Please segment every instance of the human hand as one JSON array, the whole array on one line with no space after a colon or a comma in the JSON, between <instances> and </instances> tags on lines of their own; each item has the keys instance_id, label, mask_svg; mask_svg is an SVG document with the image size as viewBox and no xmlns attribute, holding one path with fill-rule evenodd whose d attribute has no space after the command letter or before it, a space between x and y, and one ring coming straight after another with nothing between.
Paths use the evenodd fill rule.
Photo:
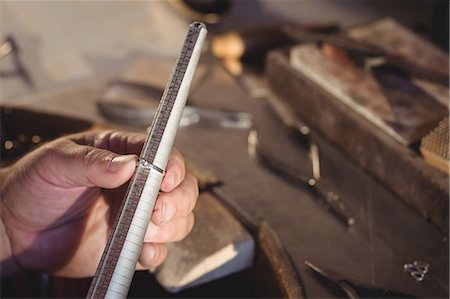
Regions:
<instances>
[{"instance_id":1,"label":"human hand","mask_svg":"<svg viewBox=\"0 0 450 299\"><path fill-rule=\"evenodd\" d=\"M93 276L101 257L114 220L127 187L127 183L133 174L137 161L137 155L145 140L145 135L107 131L105 132L87 132L61 138L42 146L24 157L10 167L1 185L2 199L1 217L7 237L2 245L2 265L5 257L17 267L51 273L69 277L80 277ZM147 229L137 269L146 269L154 267L163 262L167 253L164 243L180 240L186 236L192 228L194 220L192 211L198 195L197 181L192 175L186 174L183 157L174 149L171 154L151 220Z\"/></svg>"}]
</instances>

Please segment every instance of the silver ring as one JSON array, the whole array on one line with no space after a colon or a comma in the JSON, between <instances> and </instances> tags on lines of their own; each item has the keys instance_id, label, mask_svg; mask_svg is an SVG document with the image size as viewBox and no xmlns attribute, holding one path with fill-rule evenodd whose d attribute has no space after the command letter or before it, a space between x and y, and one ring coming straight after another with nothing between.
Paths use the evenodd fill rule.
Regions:
<instances>
[{"instance_id":1,"label":"silver ring","mask_svg":"<svg viewBox=\"0 0 450 299\"><path fill-rule=\"evenodd\" d=\"M142 158L140 161L140 165L144 168L149 169L153 169L161 173L162 174L164 174L164 170L163 170L155 165L149 162Z\"/></svg>"}]
</instances>

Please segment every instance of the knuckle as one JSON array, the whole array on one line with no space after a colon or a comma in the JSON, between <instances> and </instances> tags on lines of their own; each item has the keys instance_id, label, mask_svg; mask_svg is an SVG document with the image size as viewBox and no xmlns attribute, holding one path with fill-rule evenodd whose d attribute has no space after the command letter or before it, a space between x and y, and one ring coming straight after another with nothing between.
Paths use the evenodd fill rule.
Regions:
<instances>
[{"instance_id":1,"label":"knuckle","mask_svg":"<svg viewBox=\"0 0 450 299\"><path fill-rule=\"evenodd\" d=\"M108 148L109 146L110 141L113 136L115 132L116 131L110 130L105 130L101 131L98 131L93 137L93 146L99 148Z\"/></svg>"},{"instance_id":2,"label":"knuckle","mask_svg":"<svg viewBox=\"0 0 450 299\"><path fill-rule=\"evenodd\" d=\"M66 152L68 148L71 148L71 143L63 139L59 139L52 142L46 144L39 149L37 150L42 152L43 159L44 158L49 158L51 159L57 157L61 157Z\"/></svg>"},{"instance_id":3,"label":"knuckle","mask_svg":"<svg viewBox=\"0 0 450 299\"><path fill-rule=\"evenodd\" d=\"M103 163L107 164L111 162L113 158L113 156L109 154L105 151L94 147L88 146L85 150L85 153L83 157L83 158L86 168L94 167L92 166L96 165L103 165Z\"/></svg>"},{"instance_id":4,"label":"knuckle","mask_svg":"<svg viewBox=\"0 0 450 299\"><path fill-rule=\"evenodd\" d=\"M93 164L98 156L98 152L94 147L88 146L87 146L84 153L83 160L86 167L87 167Z\"/></svg>"}]
</instances>

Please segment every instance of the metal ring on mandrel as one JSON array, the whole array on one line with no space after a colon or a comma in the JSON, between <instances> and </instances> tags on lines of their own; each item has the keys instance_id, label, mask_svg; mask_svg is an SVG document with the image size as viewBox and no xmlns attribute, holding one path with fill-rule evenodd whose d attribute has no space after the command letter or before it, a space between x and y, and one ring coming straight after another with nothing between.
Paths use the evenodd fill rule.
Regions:
<instances>
[{"instance_id":1,"label":"metal ring on mandrel","mask_svg":"<svg viewBox=\"0 0 450 299\"><path fill-rule=\"evenodd\" d=\"M143 167L147 169L153 169L163 174L166 172L157 166L149 162L142 158L141 157L139 164Z\"/></svg>"}]
</instances>

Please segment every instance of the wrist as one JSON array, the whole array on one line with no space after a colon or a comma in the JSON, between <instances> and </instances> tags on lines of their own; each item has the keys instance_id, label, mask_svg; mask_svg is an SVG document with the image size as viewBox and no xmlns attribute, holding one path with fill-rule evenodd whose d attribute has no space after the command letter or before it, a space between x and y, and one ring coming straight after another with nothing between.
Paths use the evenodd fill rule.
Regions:
<instances>
[{"instance_id":1,"label":"wrist","mask_svg":"<svg viewBox=\"0 0 450 299\"><path fill-rule=\"evenodd\" d=\"M9 237L6 225L4 221L4 212L5 214L4 205L4 197L2 196L0 203L0 266L0 275L2 278L6 277L11 276L18 273L22 270L14 255L12 248L11 240ZM4 194L4 190L6 180L7 182L7 177L8 169L0 169L0 179L3 183L0 186L0 194Z\"/></svg>"},{"instance_id":2,"label":"wrist","mask_svg":"<svg viewBox=\"0 0 450 299\"><path fill-rule=\"evenodd\" d=\"M7 234L6 229L2 221L0 221L0 240L1 244L0 251L0 276L3 278L14 275L22 271L22 269L16 260L14 255L12 251L10 240Z\"/></svg>"}]
</instances>

